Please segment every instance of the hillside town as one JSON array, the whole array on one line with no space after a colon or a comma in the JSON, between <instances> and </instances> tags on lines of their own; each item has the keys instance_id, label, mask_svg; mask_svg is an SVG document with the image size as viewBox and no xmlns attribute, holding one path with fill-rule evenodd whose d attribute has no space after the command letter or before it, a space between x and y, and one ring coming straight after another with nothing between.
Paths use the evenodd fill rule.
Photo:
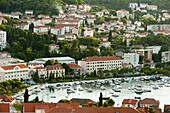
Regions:
<instances>
[{"instance_id":1,"label":"hillside town","mask_svg":"<svg viewBox=\"0 0 170 113\"><path fill-rule=\"evenodd\" d=\"M170 14L166 9L162 10L158 14L159 7L156 5L144 3L129 3L129 9L123 9L111 11L107 9L98 10L96 11L89 4L66 4L66 11L61 10L58 15L49 15L41 14L35 15L33 10L27 9L24 13L18 12L14 12L8 13L0 12L0 83L7 83L8 81L17 79L24 82L24 87L39 84L63 82L71 82L89 79L96 79L116 78L121 77L125 78L130 77L153 76L158 75L158 77L170 76L169 64L170 60L170 48L160 42L168 43L167 41L161 40L161 37L169 38L170 32ZM65 103L47 103L40 101L37 103L27 103L21 99L14 98L12 95L6 95L4 90L1 87L0 93L3 93L0 97L0 113L15 113L19 112L26 113L81 113L79 112L88 113L170 113L170 104L164 104L164 108L160 108L160 101L153 98L136 99L128 98L124 98L121 104L117 108L113 103L111 106L107 107L103 105L98 107L99 102L88 99L78 98ZM33 35L39 40L39 37L45 37L45 43L48 39L50 43L44 45L49 49L42 48L41 43L37 43L36 47L44 50L46 56L41 57L40 55L34 58L30 58L34 47L27 47L26 52L22 54L21 41L25 46L28 45L24 36L19 36L19 41L13 42L11 35L13 29L17 30L21 30L30 37L30 41ZM151 45L141 42L146 37L150 39L156 36L158 43ZM14 106L16 103L23 108L18 111ZM22 31L18 31L13 34L17 37ZM168 79L164 87L170 87ZM146 39L145 41L149 43L151 41ZM116 82L112 82L117 85Z\"/></svg>"}]
</instances>

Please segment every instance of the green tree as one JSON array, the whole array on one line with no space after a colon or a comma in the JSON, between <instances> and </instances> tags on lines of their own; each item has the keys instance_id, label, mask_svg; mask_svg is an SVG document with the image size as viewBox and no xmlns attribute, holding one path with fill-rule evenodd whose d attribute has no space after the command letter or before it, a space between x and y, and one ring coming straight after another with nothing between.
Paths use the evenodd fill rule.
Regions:
<instances>
[{"instance_id":1,"label":"green tree","mask_svg":"<svg viewBox=\"0 0 170 113\"><path fill-rule=\"evenodd\" d=\"M28 90L26 87L24 95L24 101L26 104L29 100L29 97Z\"/></svg>"},{"instance_id":2,"label":"green tree","mask_svg":"<svg viewBox=\"0 0 170 113\"><path fill-rule=\"evenodd\" d=\"M102 92L100 92L99 102L99 106L100 108L103 104L103 97Z\"/></svg>"}]
</instances>

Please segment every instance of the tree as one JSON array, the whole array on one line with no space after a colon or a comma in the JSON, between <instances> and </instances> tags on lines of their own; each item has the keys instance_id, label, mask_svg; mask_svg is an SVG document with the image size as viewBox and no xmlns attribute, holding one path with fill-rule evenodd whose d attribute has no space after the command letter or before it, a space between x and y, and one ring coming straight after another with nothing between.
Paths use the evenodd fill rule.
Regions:
<instances>
[{"instance_id":1,"label":"tree","mask_svg":"<svg viewBox=\"0 0 170 113\"><path fill-rule=\"evenodd\" d=\"M100 108L103 104L103 99L102 92L100 92L99 102L99 106Z\"/></svg>"},{"instance_id":2,"label":"tree","mask_svg":"<svg viewBox=\"0 0 170 113\"><path fill-rule=\"evenodd\" d=\"M35 102L39 102L39 99L37 95L36 98L34 100Z\"/></svg>"},{"instance_id":3,"label":"tree","mask_svg":"<svg viewBox=\"0 0 170 113\"><path fill-rule=\"evenodd\" d=\"M26 87L24 95L24 101L26 104L29 100L29 97L28 90Z\"/></svg>"}]
</instances>

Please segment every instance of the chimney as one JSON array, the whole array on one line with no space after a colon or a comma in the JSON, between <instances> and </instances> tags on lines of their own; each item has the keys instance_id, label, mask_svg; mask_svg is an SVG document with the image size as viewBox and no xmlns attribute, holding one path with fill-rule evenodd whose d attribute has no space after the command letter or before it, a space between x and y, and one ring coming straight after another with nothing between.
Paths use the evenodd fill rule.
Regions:
<instances>
[{"instance_id":1,"label":"chimney","mask_svg":"<svg viewBox=\"0 0 170 113\"><path fill-rule=\"evenodd\" d=\"M88 102L88 107L92 107L93 103L92 102Z\"/></svg>"}]
</instances>

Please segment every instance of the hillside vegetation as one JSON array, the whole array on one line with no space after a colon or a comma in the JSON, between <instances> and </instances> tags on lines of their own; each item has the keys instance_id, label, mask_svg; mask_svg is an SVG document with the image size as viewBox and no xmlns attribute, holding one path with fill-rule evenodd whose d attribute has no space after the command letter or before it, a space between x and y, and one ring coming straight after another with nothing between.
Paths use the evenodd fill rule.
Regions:
<instances>
[{"instance_id":1,"label":"hillside vegetation","mask_svg":"<svg viewBox=\"0 0 170 113\"><path fill-rule=\"evenodd\" d=\"M138 3L142 2L140 3L146 3L155 5L159 5L157 6L161 9L166 9L170 10L170 1L168 0L84 0L85 2L86 3L92 5L106 6L108 8L117 9L115 10L120 9L124 8L122 9L127 9L130 2L134 2Z\"/></svg>"},{"instance_id":2,"label":"hillside vegetation","mask_svg":"<svg viewBox=\"0 0 170 113\"><path fill-rule=\"evenodd\" d=\"M50 15L54 14L58 14L59 11L63 11L61 10L65 5L65 3L61 0L0 0L0 10L1 12L5 12L10 13L10 12L19 11L23 13L26 10L34 10L35 15L36 14L40 14L41 13Z\"/></svg>"}]
</instances>

